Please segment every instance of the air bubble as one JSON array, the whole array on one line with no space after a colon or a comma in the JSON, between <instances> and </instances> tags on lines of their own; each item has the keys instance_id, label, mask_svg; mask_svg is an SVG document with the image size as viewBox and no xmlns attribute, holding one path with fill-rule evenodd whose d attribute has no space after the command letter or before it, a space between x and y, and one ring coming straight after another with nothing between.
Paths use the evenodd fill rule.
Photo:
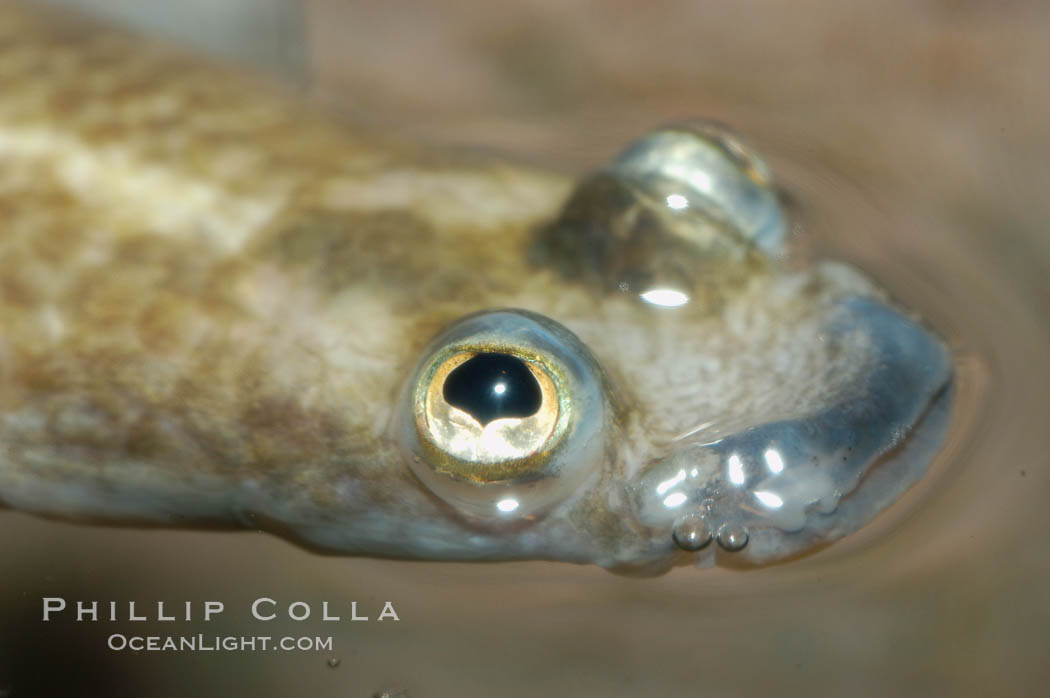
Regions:
<instances>
[{"instance_id":1,"label":"air bubble","mask_svg":"<svg viewBox=\"0 0 1050 698\"><path fill-rule=\"evenodd\" d=\"M673 525L672 536L676 545L681 549L692 552L700 550L707 546L712 541L712 534L703 517L697 514L690 514L677 519Z\"/></svg>"},{"instance_id":2,"label":"air bubble","mask_svg":"<svg viewBox=\"0 0 1050 698\"><path fill-rule=\"evenodd\" d=\"M747 545L749 538L748 530L745 527L726 523L719 528L717 535L717 539L720 546L728 552L736 552L741 550Z\"/></svg>"}]
</instances>

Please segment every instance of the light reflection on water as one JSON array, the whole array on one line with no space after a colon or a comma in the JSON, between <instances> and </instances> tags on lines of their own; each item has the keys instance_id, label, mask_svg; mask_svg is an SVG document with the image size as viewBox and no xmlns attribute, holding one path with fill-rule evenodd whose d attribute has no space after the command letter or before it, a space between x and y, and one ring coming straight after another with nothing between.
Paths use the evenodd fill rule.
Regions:
<instances>
[{"instance_id":1,"label":"light reflection on water","mask_svg":"<svg viewBox=\"0 0 1050 698\"><path fill-rule=\"evenodd\" d=\"M1042 130L1050 99L1032 83L1048 18L1030 7L976 18L942 8L846 11L809 3L811 30L789 23L779 34L773 8L753 6L747 11L768 21L745 34L733 9L677 19L710 40L683 50L684 28L667 29L669 40L641 51L642 39L675 19L666 8L644 18L636 40L618 33L618 53L568 22L553 29L556 10L527 2L528 30L550 38L555 62L571 55L572 37L595 86L576 100L556 81L530 115L506 84L455 112L453 96L492 85L476 70L411 101L403 84L380 87L365 102L376 113L436 113L405 128L422 139L489 144L577 169L600 161L650 125L693 113L733 122L754 141L794 198L799 243L808 252L854 261L947 338L958 356L959 385L950 441L925 480L865 530L809 558L754 572L681 569L659 579L633 580L588 567L534 563L490 565L422 564L316 556L264 535L134 531L77 527L3 513L4 608L21 617L20 652L48 666L41 656L82 651L87 672L158 695L197 693L363 695L382 686L405 686L414 695L745 695L761 693L865 696L1035 694L1050 684L1044 641L1050 625L1050 558L1046 405L1050 385L1047 203L1036 195L1050 182L1044 163L1050 144ZM323 654L118 656L100 649L109 627L67 627L68 638L37 622L40 595L76 599L222 599L229 610L221 620L180 630L221 634L333 634L339 667L330 669ZM377 613L383 600L395 601L401 623L244 624L251 600L264 595L285 602L357 601ZM426 51L444 57L451 75L470 56L514 57L497 49L527 34L503 34L497 19L490 47L440 53L467 33L466 3L452 13ZM348 89L366 85L351 63L341 70L322 64L321 84ZM1028 64L997 60L1012 44L1026 46ZM373 26L395 21L373 7L365 13ZM709 39L735 35L738 49ZM519 45L517 61L538 60ZM403 65L412 56L399 55L382 64ZM757 58L767 48L778 65Z\"/></svg>"}]
</instances>

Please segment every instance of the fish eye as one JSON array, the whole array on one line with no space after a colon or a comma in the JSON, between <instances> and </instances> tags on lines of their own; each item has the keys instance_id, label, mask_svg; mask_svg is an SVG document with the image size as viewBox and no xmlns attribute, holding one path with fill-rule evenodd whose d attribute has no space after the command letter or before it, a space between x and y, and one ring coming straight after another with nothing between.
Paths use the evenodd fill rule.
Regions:
<instances>
[{"instance_id":1,"label":"fish eye","mask_svg":"<svg viewBox=\"0 0 1050 698\"><path fill-rule=\"evenodd\" d=\"M402 398L401 442L412 470L432 492L471 517L494 520L519 519L536 515L562 500L594 469L603 447L600 437L605 419L605 400L597 364L583 343L565 327L543 316L521 310L497 310L469 316L445 329L427 346Z\"/></svg>"},{"instance_id":2,"label":"fish eye","mask_svg":"<svg viewBox=\"0 0 1050 698\"><path fill-rule=\"evenodd\" d=\"M441 381L433 381L432 392L436 392L437 383L441 383L443 400L449 405L467 412L482 427L499 418L533 418L543 406L552 407L550 379L513 354L484 352L475 354L464 352L446 362L447 371ZM554 410L548 409L545 413L549 414Z\"/></svg>"},{"instance_id":3,"label":"fish eye","mask_svg":"<svg viewBox=\"0 0 1050 698\"><path fill-rule=\"evenodd\" d=\"M719 222L732 235L772 257L783 255L786 222L778 200L769 168L753 148L747 144L729 127L712 121L692 120L653 130L634 141L607 166L606 171L624 180L672 212L685 216L690 213ZM686 217L691 223L678 229L683 234L695 233L704 227L700 221Z\"/></svg>"},{"instance_id":4,"label":"fish eye","mask_svg":"<svg viewBox=\"0 0 1050 698\"><path fill-rule=\"evenodd\" d=\"M577 279L607 292L630 293L649 307L677 308L696 298L713 298L750 277L751 270L787 256L787 223L769 170L758 154L729 129L713 122L692 121L653 130L633 142L605 167L580 181L556 218L537 229L528 254L535 264L550 266L566 278Z\"/></svg>"},{"instance_id":5,"label":"fish eye","mask_svg":"<svg viewBox=\"0 0 1050 698\"><path fill-rule=\"evenodd\" d=\"M441 360L426 380L420 415L423 436L444 455L453 457L438 465L451 476L482 483L514 477L526 469L524 461L537 458L554 447L564 434L567 423L559 404L558 378L538 360L517 355L512 349L505 349L501 352L460 350Z\"/></svg>"}]
</instances>

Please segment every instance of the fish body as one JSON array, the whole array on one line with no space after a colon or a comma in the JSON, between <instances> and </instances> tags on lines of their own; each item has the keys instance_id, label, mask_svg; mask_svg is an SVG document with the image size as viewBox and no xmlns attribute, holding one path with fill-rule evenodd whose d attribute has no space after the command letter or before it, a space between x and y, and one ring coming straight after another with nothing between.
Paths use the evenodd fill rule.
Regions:
<instances>
[{"instance_id":1,"label":"fish body","mask_svg":"<svg viewBox=\"0 0 1050 698\"><path fill-rule=\"evenodd\" d=\"M941 439L950 398L952 358L941 342L856 270L835 262L794 260L767 173L756 159L706 126L658 129L578 185L560 175L485 158L420 149L350 128L252 80L123 36L3 5L0 14L0 364L0 502L29 512L90 521L262 528L329 551L349 554L459 560L553 559L654 573L685 562L741 561L758 565L799 554L857 529L920 477ZM482 355L510 357L540 387L540 408L485 422L431 383Z\"/></svg>"}]
</instances>

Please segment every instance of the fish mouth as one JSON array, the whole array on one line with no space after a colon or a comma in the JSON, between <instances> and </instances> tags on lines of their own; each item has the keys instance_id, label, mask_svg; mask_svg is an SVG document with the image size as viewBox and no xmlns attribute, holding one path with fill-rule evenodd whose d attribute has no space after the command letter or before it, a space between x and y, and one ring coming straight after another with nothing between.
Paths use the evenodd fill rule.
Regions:
<instances>
[{"instance_id":1,"label":"fish mouth","mask_svg":"<svg viewBox=\"0 0 1050 698\"><path fill-rule=\"evenodd\" d=\"M663 549L694 554L701 560L716 556L730 566L755 566L789 559L817 550L862 527L919 480L946 437L954 391L952 357L943 344L921 326L885 304L868 298L850 297L839 302L824 325L829 335L863 331L868 339L866 363L870 368L829 398L824 408L786 419L758 424L711 441L687 440L670 455L648 467L632 485L639 519L652 528Z\"/></svg>"}]
</instances>

